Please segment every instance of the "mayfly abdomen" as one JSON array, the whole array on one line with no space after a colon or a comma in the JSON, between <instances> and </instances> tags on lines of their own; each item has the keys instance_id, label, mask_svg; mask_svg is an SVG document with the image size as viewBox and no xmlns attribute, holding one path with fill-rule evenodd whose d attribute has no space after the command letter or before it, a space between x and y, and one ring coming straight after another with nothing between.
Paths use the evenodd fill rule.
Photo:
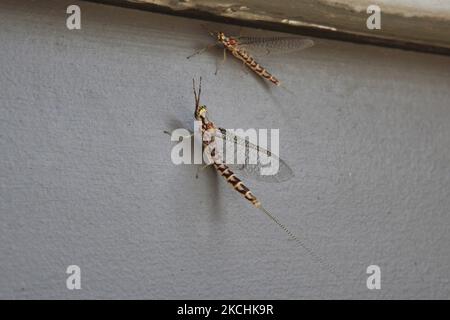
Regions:
<instances>
[{"instance_id":1,"label":"mayfly abdomen","mask_svg":"<svg viewBox=\"0 0 450 320\"><path fill-rule=\"evenodd\" d=\"M214 166L216 169L226 180L234 189L242 195L256 207L259 208L260 206L260 202L242 182L227 165L220 163L214 163Z\"/></svg>"},{"instance_id":2,"label":"mayfly abdomen","mask_svg":"<svg viewBox=\"0 0 450 320\"><path fill-rule=\"evenodd\" d=\"M278 86L281 84L280 81L271 74L263 67L258 63L256 61L251 55L244 50L242 49L236 49L233 51L233 55L234 55L241 60L251 69L256 73L262 77L272 82L273 83Z\"/></svg>"},{"instance_id":3,"label":"mayfly abdomen","mask_svg":"<svg viewBox=\"0 0 450 320\"><path fill-rule=\"evenodd\" d=\"M222 41L222 43L226 49L228 49L232 54L234 56L240 60L248 67L260 76L270 81L278 86L281 84L280 81L271 74L263 67L258 63L256 61L245 49L239 48L238 43L235 39L226 41Z\"/></svg>"}]
</instances>

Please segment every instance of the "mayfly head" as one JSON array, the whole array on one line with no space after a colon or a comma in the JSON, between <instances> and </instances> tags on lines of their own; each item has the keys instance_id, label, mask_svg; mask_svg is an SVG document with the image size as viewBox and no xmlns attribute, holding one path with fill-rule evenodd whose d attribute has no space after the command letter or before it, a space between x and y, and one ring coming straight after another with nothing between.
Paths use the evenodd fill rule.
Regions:
<instances>
[{"instance_id":1,"label":"mayfly head","mask_svg":"<svg viewBox=\"0 0 450 320\"><path fill-rule=\"evenodd\" d=\"M222 32L218 31L208 31L209 34L220 44L222 44L228 41L229 38Z\"/></svg>"},{"instance_id":2,"label":"mayfly head","mask_svg":"<svg viewBox=\"0 0 450 320\"><path fill-rule=\"evenodd\" d=\"M227 40L227 36L224 36L226 35L222 32L216 32L212 35L216 37L217 41L222 42L226 41Z\"/></svg>"},{"instance_id":3,"label":"mayfly head","mask_svg":"<svg viewBox=\"0 0 450 320\"><path fill-rule=\"evenodd\" d=\"M196 109L195 116L196 120L201 120L202 118L206 118L207 112L207 107L204 105L202 105L197 108Z\"/></svg>"},{"instance_id":4,"label":"mayfly head","mask_svg":"<svg viewBox=\"0 0 450 320\"><path fill-rule=\"evenodd\" d=\"M194 118L201 121L204 118L206 118L207 109L205 105L200 105L201 85L202 78L200 77L198 92L197 91L195 85L195 79L193 79L193 88L195 101L195 105Z\"/></svg>"}]
</instances>

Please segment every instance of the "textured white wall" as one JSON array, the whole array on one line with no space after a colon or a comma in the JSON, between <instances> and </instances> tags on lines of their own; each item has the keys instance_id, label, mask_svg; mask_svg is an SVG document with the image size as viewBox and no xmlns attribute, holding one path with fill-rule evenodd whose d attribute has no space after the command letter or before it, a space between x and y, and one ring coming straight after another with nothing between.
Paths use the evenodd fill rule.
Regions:
<instances>
[{"instance_id":1,"label":"textured white wall","mask_svg":"<svg viewBox=\"0 0 450 320\"><path fill-rule=\"evenodd\" d=\"M82 10L82 31L68 31L65 25L65 3L60 1L19 2L8 0L0 2L0 71L0 211L0 298L405 298L449 298L450 252L450 58L381 48L318 40L316 46L302 53L263 59L295 95L265 85L230 58L218 76L214 76L215 62L222 53L205 54L189 61L184 58L209 40L197 21L80 2ZM216 122L227 128L280 128L281 154L297 174L292 180L278 185L246 181L268 209L346 276L337 279L320 268L275 225L231 190L212 170L195 179L195 166L174 166L169 159L172 144L162 130L192 126L193 98L190 79L204 76L203 102L207 104ZM366 287L366 266L377 263L382 269L382 290L370 292ZM67 265L78 264L82 271L82 291L68 291L65 285Z\"/></svg>"}]
</instances>

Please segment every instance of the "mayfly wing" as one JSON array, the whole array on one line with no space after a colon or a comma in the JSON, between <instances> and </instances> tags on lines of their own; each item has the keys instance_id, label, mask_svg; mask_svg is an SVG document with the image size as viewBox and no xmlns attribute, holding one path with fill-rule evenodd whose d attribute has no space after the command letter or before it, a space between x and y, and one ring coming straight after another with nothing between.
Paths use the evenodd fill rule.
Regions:
<instances>
[{"instance_id":1,"label":"mayfly wing","mask_svg":"<svg viewBox=\"0 0 450 320\"><path fill-rule=\"evenodd\" d=\"M259 181L270 182L282 182L288 180L294 176L292 169L287 165L285 161L281 159L270 151L252 143L246 139L238 136L222 128L217 128L215 139L222 139L223 147L228 142L238 146L235 151L237 151L235 157L233 157L233 161L240 159L244 159L243 163L227 163L228 166L234 170L238 171L245 176ZM273 163L274 160L278 162L278 171L273 174L262 174L263 168L267 168L270 164L268 160ZM256 159L251 159L250 154L251 150L256 153ZM225 161L227 160L226 155L226 148L221 153Z\"/></svg>"},{"instance_id":2,"label":"mayfly wing","mask_svg":"<svg viewBox=\"0 0 450 320\"><path fill-rule=\"evenodd\" d=\"M257 55L266 54L264 55L273 54L278 54L289 53L302 50L314 46L314 41L310 39L297 37L251 37L243 36L237 38L240 47L248 50L248 51Z\"/></svg>"}]
</instances>

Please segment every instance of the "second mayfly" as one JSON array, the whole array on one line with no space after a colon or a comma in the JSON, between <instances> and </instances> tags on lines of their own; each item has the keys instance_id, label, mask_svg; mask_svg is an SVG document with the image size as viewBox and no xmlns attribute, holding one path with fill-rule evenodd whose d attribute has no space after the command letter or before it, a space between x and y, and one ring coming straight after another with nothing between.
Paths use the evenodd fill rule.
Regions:
<instances>
[{"instance_id":1,"label":"second mayfly","mask_svg":"<svg viewBox=\"0 0 450 320\"><path fill-rule=\"evenodd\" d=\"M207 50L220 45L224 47L224 54L223 63L225 60L227 51L231 52L232 55L243 62L243 64L249 68L258 75L263 78L280 87L281 83L280 80L274 76L258 63L247 48L255 50L263 50L264 54L269 54L273 52L285 52L302 50L310 47L314 45L314 42L310 39L295 37L233 37L225 35L225 33L220 31L216 32L208 31L210 35L214 37L216 41L216 43L209 45L187 57L188 59Z\"/></svg>"},{"instance_id":2,"label":"second mayfly","mask_svg":"<svg viewBox=\"0 0 450 320\"><path fill-rule=\"evenodd\" d=\"M207 114L207 109L205 105L200 104L201 86L201 77L198 92L196 91L194 79L193 82L193 88L195 100L195 108L194 115L195 119L201 123L200 129L202 137L203 150L207 149L208 166L213 166L216 170L231 186L235 190L254 206L265 214L282 229L294 240L318 263L332 274L337 275L335 269L325 261L300 239L295 235L283 224L268 211L263 207L261 202L250 190L236 175L230 168L234 166L225 162L225 158L218 147L217 143L219 139L231 142L244 147L244 151L246 154L244 164L235 166L233 168L251 177L269 182L279 182L287 180L293 176L292 171L284 161L270 151L252 143L248 140L235 135L227 130L216 126L209 118ZM280 164L278 173L274 175L262 176L259 173L262 165L261 158L265 156L276 158ZM258 156L256 163L250 163L247 150L256 151ZM178 137L174 136L172 140L177 141ZM194 134L190 134L187 138L194 136ZM164 133L171 135L169 131Z\"/></svg>"}]
</instances>

